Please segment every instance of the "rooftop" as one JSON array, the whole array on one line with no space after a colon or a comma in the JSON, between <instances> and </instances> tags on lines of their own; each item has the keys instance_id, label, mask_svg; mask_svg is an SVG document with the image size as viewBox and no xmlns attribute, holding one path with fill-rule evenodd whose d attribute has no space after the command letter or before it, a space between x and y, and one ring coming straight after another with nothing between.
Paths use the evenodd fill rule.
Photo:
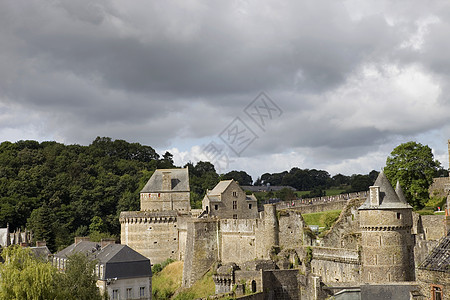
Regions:
<instances>
[{"instance_id":1,"label":"rooftop","mask_svg":"<svg viewBox=\"0 0 450 300\"><path fill-rule=\"evenodd\" d=\"M189 177L188 168L183 169L157 169L153 174L149 180L141 191L141 193L163 192L163 191L167 192L167 190L164 190L162 185L163 179L163 174L167 174L170 176L171 184L171 189L168 191L175 192L190 192L189 183Z\"/></svg>"}]
</instances>

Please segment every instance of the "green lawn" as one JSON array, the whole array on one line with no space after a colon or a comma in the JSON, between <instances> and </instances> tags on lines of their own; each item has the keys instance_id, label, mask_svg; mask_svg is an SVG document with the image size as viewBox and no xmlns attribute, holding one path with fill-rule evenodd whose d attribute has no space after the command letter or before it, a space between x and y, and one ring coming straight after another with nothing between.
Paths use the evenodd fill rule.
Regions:
<instances>
[{"instance_id":1,"label":"green lawn","mask_svg":"<svg viewBox=\"0 0 450 300\"><path fill-rule=\"evenodd\" d=\"M334 221L338 218L341 212L341 210L330 210L332 211L327 211L315 213L302 214L303 218L305 221L307 225L319 225L319 227L327 227L327 222L330 227L329 221L334 219Z\"/></svg>"},{"instance_id":2,"label":"green lawn","mask_svg":"<svg viewBox=\"0 0 450 300\"><path fill-rule=\"evenodd\" d=\"M344 189L328 189L330 190L326 190L326 196L332 196L339 195L346 190Z\"/></svg>"}]
</instances>

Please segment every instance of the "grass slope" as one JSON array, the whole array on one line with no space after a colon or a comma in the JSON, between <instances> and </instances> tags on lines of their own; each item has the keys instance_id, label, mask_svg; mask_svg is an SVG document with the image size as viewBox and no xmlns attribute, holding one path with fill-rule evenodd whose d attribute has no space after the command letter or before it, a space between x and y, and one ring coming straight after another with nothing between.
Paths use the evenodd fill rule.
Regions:
<instances>
[{"instance_id":1,"label":"grass slope","mask_svg":"<svg viewBox=\"0 0 450 300\"><path fill-rule=\"evenodd\" d=\"M168 265L161 271L152 277L152 292L154 300L164 300L168 299L185 300L191 299L204 298L215 293L215 286L212 277L212 272L208 272L205 276L194 284L191 288L180 290L182 281L183 265L183 261L177 261ZM180 292L176 294L177 290Z\"/></svg>"},{"instance_id":2,"label":"grass slope","mask_svg":"<svg viewBox=\"0 0 450 300\"><path fill-rule=\"evenodd\" d=\"M177 289L181 287L183 268L183 261L176 261L166 266L166 267L161 271L152 277L152 290L153 298L151 299L157 300L166 299L170 299Z\"/></svg>"},{"instance_id":3,"label":"grass slope","mask_svg":"<svg viewBox=\"0 0 450 300\"><path fill-rule=\"evenodd\" d=\"M302 216L307 225L318 225L321 227L325 227L330 226L330 224L326 224L332 219L334 219L334 221L338 218L340 213L341 213L341 210L330 210L332 211L327 211L315 213L302 214Z\"/></svg>"}]
</instances>

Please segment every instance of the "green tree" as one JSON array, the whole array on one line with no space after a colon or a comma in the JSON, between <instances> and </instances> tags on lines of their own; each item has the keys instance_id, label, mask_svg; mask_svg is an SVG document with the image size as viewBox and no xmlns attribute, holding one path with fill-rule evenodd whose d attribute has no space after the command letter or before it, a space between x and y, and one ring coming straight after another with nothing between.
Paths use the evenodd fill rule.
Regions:
<instances>
[{"instance_id":1,"label":"green tree","mask_svg":"<svg viewBox=\"0 0 450 300\"><path fill-rule=\"evenodd\" d=\"M411 141L400 145L395 148L387 159L384 171L391 183L395 186L396 182L399 181L404 191L405 196L410 204L416 209L422 208L428 200L428 187L432 184L433 178L436 174L440 166L439 162L435 160L431 149L426 145Z\"/></svg>"},{"instance_id":2,"label":"green tree","mask_svg":"<svg viewBox=\"0 0 450 300\"><path fill-rule=\"evenodd\" d=\"M63 279L60 285L61 293L64 297L64 299L83 299L98 300L102 299L99 289L96 286L96 276L94 272L95 268L96 262L91 260L83 253L77 253L68 257L67 264Z\"/></svg>"},{"instance_id":3,"label":"green tree","mask_svg":"<svg viewBox=\"0 0 450 300\"><path fill-rule=\"evenodd\" d=\"M33 211L27 223L27 227L33 231L34 239L40 241L46 241L47 246L52 252L56 250L55 241L55 235L54 226L55 218L53 213L45 202L42 206L34 210Z\"/></svg>"},{"instance_id":4,"label":"green tree","mask_svg":"<svg viewBox=\"0 0 450 300\"><path fill-rule=\"evenodd\" d=\"M3 249L2 256L5 261L3 264L0 264L0 299L11 300L22 300L31 299L35 300L56 299L69 299L62 296L58 285L63 279L63 274L59 273L50 263L39 260L32 254L30 249L17 246L13 246Z\"/></svg>"},{"instance_id":5,"label":"green tree","mask_svg":"<svg viewBox=\"0 0 450 300\"><path fill-rule=\"evenodd\" d=\"M233 170L223 175L223 180L228 180L233 179L239 183L239 185L243 186L246 185L252 185L252 177L249 175L244 171L239 171Z\"/></svg>"}]
</instances>

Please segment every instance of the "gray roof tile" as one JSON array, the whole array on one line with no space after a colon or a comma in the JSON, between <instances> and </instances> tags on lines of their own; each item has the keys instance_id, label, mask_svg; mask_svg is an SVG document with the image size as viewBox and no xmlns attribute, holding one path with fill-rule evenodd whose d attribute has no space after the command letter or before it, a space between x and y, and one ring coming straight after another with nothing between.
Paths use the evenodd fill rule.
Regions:
<instances>
[{"instance_id":1,"label":"gray roof tile","mask_svg":"<svg viewBox=\"0 0 450 300\"><path fill-rule=\"evenodd\" d=\"M370 192L366 200L363 205L358 208L361 209L396 209L413 208L407 203L400 185L398 185L398 192L400 196L394 190L386 176L382 170L376 180L373 186L380 186L380 195L381 201L380 205L376 206L370 206Z\"/></svg>"},{"instance_id":2,"label":"gray roof tile","mask_svg":"<svg viewBox=\"0 0 450 300\"><path fill-rule=\"evenodd\" d=\"M189 177L188 168L183 169L157 169L153 174L149 180L141 191L141 193L166 192L168 191L163 190L162 185L163 172L170 172L171 180L172 192L190 192L189 183Z\"/></svg>"}]
</instances>

